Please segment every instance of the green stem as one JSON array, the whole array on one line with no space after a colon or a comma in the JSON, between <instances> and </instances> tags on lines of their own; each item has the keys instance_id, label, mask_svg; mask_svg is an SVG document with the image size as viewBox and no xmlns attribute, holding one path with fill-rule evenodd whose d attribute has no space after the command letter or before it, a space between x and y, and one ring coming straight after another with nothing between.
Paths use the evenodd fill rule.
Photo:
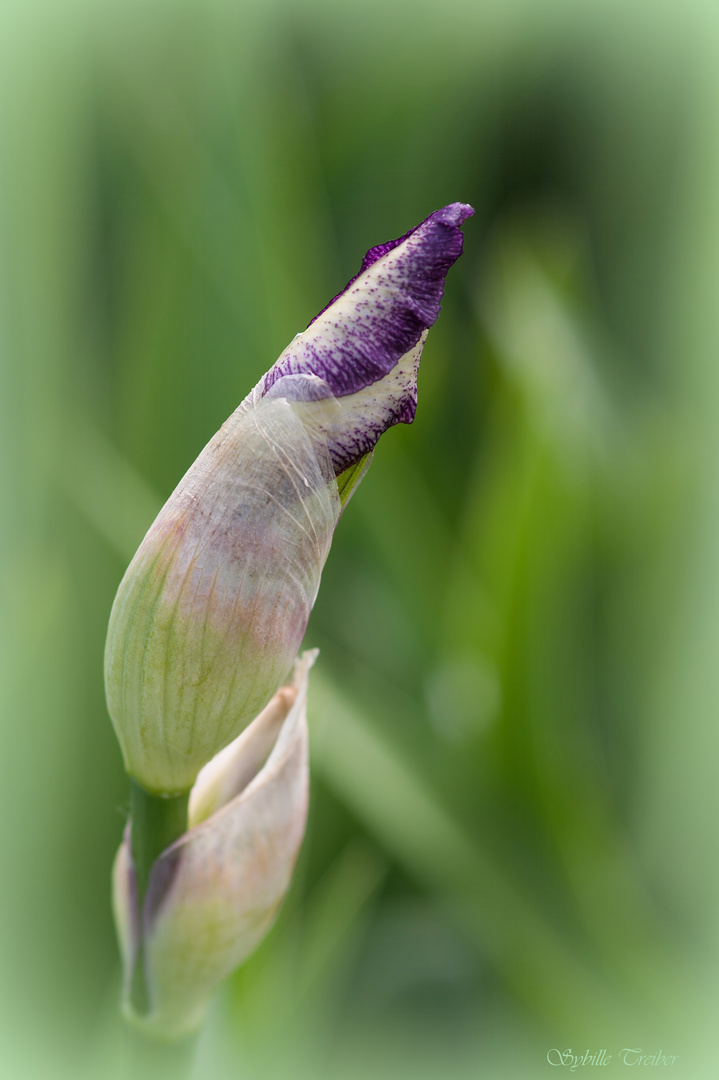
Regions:
<instances>
[{"instance_id":1,"label":"green stem","mask_svg":"<svg viewBox=\"0 0 719 1080\"><path fill-rule=\"evenodd\" d=\"M189 792L175 796L153 795L131 778L131 845L137 892L137 907L140 930L138 953L131 981L130 996L133 1007L140 1016L148 1012L149 1006L145 975L145 946L142 930L142 916L147 888L152 867L158 856L187 830Z\"/></svg>"},{"instance_id":2,"label":"green stem","mask_svg":"<svg viewBox=\"0 0 719 1080\"><path fill-rule=\"evenodd\" d=\"M192 1074L197 1041L196 1035L170 1043L151 1038L132 1028L127 1028L125 1035L126 1042L124 1074L127 1080L189 1080Z\"/></svg>"}]
</instances>

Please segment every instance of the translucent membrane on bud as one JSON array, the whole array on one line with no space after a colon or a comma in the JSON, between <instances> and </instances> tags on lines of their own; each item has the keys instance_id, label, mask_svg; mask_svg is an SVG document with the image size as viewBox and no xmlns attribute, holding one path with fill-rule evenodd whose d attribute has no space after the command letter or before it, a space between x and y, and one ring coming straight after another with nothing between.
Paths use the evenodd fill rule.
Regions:
<instances>
[{"instance_id":1,"label":"translucent membrane on bud","mask_svg":"<svg viewBox=\"0 0 719 1080\"><path fill-rule=\"evenodd\" d=\"M106 651L107 702L129 772L150 792L177 793L190 789L201 767L234 738L262 708L286 676L301 644L342 504L325 440L313 434L313 424L302 420L286 397L271 395L256 402L245 401L216 434L173 493L143 541L120 585L111 616Z\"/></svg>"},{"instance_id":2,"label":"translucent membrane on bud","mask_svg":"<svg viewBox=\"0 0 719 1080\"><path fill-rule=\"evenodd\" d=\"M284 687L248 729L200 776L191 798L191 821L199 822L159 857L152 870L143 917L146 981L150 1006L146 1016L135 1016L129 1003L129 988L136 951L132 915L132 866L127 837L119 850L114 873L116 917L125 960L125 1011L132 1020L153 1035L175 1039L200 1025L210 996L219 983L248 956L267 933L288 886L305 829L308 794L306 699L309 669L317 654L305 653L297 665L292 687Z\"/></svg>"},{"instance_id":3,"label":"translucent membrane on bud","mask_svg":"<svg viewBox=\"0 0 719 1080\"><path fill-rule=\"evenodd\" d=\"M328 384L316 376L286 375L273 384L267 396L283 393L294 402L295 412L309 427L313 427L321 436L327 446L336 470L350 467L373 450L381 434L394 424L400 422L411 422L416 404L417 373L428 331L424 331L417 342L390 370L379 382L362 387L349 394L334 398Z\"/></svg>"}]
</instances>

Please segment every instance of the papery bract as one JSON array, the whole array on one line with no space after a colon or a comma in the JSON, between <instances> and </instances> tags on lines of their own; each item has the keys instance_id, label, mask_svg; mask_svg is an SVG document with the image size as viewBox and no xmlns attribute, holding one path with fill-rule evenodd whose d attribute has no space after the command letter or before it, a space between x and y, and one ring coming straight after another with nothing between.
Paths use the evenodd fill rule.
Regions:
<instances>
[{"instance_id":1,"label":"papery bract","mask_svg":"<svg viewBox=\"0 0 719 1080\"><path fill-rule=\"evenodd\" d=\"M120 586L110 620L106 651L106 696L129 772L150 792L165 793L187 792L201 767L234 738L261 709L287 675L302 640L341 505L326 447L312 444L307 428L286 399L277 397L233 414L199 457L166 504L143 541Z\"/></svg>"}]
</instances>

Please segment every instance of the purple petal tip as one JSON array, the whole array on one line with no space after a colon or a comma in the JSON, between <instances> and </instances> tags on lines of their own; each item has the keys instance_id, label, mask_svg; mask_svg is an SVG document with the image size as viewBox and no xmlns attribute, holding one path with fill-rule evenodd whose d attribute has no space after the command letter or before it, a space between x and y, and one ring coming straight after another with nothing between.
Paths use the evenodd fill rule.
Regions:
<instances>
[{"instance_id":1,"label":"purple petal tip","mask_svg":"<svg viewBox=\"0 0 719 1080\"><path fill-rule=\"evenodd\" d=\"M448 205L441 209L433 213L430 217L442 222L444 224L457 227L461 226L465 220L474 214L474 208L470 205L457 202Z\"/></svg>"},{"instance_id":2,"label":"purple petal tip","mask_svg":"<svg viewBox=\"0 0 719 1080\"><path fill-rule=\"evenodd\" d=\"M330 301L308 324L308 328L344 294L366 270L382 257L406 241L419 230L431 223L442 224L458 230L462 223L476 211L470 205L457 202L450 204L431 214L422 222L398 238L375 246L369 249L363 258L360 269L340 292L333 297ZM458 233L459 249L452 262L461 254L463 241L462 233Z\"/></svg>"}]
</instances>

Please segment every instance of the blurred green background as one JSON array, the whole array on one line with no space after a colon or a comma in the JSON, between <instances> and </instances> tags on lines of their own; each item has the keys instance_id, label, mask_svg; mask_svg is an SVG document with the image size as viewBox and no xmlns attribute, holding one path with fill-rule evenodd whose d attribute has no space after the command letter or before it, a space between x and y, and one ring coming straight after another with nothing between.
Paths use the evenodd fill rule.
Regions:
<instances>
[{"instance_id":1,"label":"blurred green background","mask_svg":"<svg viewBox=\"0 0 719 1080\"><path fill-rule=\"evenodd\" d=\"M292 891L268 940L218 997L198 1048L198 1075L216 1078L513 1080L551 1075L548 1050L614 1054L606 1074L623 1074L623 1047L678 1056L671 1076L716 1077L719 1052L710 1035L717 1007L719 604L719 23L714 5L507 0L340 4L272 0L4 0L0 9L0 546L0 831L0 1077L109 1080L131 1075L126 1038L115 1016L119 974L109 903L109 870L121 834L128 787L103 701L102 656L108 612L123 569L159 507L201 448L297 331L346 283L368 247L403 233L434 209L457 199L477 208L423 357L416 424L388 432L336 536L306 640L323 651L311 685L312 799L309 829Z\"/></svg>"}]
</instances>

